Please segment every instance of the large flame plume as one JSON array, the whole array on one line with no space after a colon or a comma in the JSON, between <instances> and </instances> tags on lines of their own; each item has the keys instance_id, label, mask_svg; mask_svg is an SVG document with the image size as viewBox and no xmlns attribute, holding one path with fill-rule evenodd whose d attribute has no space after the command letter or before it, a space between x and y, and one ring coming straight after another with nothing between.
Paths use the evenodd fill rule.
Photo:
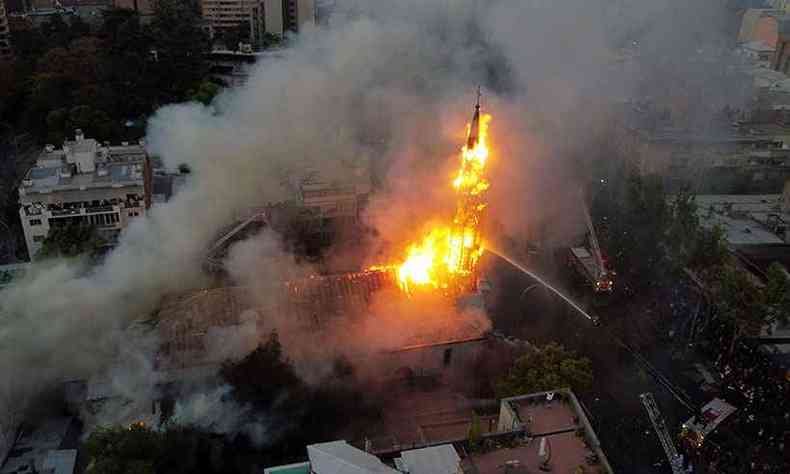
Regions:
<instances>
[{"instance_id":1,"label":"large flame plume","mask_svg":"<svg viewBox=\"0 0 790 474\"><path fill-rule=\"evenodd\" d=\"M489 158L488 135L488 127L491 120L491 115L480 115L479 100L472 121L467 127L467 141L461 151L459 169L451 183L457 197L456 211L451 225L439 225L430 230L421 241L408 246L404 262L391 266L374 268L395 270L400 287L407 292L420 288L435 288L445 290L460 290L469 287L473 282L478 261L484 250L480 227L482 214L486 207L485 192L490 185L485 175L486 164Z\"/></svg>"}]
</instances>

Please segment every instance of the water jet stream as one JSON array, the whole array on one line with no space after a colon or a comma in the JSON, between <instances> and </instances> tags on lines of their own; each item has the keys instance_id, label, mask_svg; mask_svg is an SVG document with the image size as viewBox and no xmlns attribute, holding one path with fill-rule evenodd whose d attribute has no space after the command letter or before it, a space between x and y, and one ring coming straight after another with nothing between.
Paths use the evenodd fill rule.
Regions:
<instances>
[{"instance_id":1,"label":"water jet stream","mask_svg":"<svg viewBox=\"0 0 790 474\"><path fill-rule=\"evenodd\" d=\"M684 390L673 383L653 366L645 357L615 334L611 330L604 328L604 332L610 336L614 342L634 356L638 363L644 367L655 379L659 383L669 390L676 400L686 407L690 412L694 412L695 408L691 398ZM596 324L598 323L598 318L592 316L584 310L572 300L535 273L527 269L503 253L494 249L486 248L486 250L506 261L514 267L532 278L561 298L573 308L581 314Z\"/></svg>"},{"instance_id":2,"label":"water jet stream","mask_svg":"<svg viewBox=\"0 0 790 474\"><path fill-rule=\"evenodd\" d=\"M592 322L597 323L598 318L592 316L588 313L572 300L535 273L527 269L517 262L506 255L502 252L489 248L484 249L501 258L519 270L532 278L558 296L577 311Z\"/></svg>"}]
</instances>

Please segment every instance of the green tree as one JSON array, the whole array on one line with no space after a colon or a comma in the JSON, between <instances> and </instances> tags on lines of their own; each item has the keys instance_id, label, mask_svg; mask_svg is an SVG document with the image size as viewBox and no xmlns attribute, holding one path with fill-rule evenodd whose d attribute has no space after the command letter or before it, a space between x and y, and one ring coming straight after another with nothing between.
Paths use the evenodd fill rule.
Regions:
<instances>
[{"instance_id":1,"label":"green tree","mask_svg":"<svg viewBox=\"0 0 790 474\"><path fill-rule=\"evenodd\" d=\"M82 255L87 255L94 258L100 255L102 250L106 246L106 242L98 233L95 226L78 224L70 224L68 225L60 225L51 227L49 233L43 243L38 255L39 258L65 257L74 257Z\"/></svg>"},{"instance_id":2,"label":"green tree","mask_svg":"<svg viewBox=\"0 0 790 474\"><path fill-rule=\"evenodd\" d=\"M267 32L263 34L263 47L266 48L279 47L282 43L282 38L276 35Z\"/></svg>"},{"instance_id":3,"label":"green tree","mask_svg":"<svg viewBox=\"0 0 790 474\"><path fill-rule=\"evenodd\" d=\"M666 236L672 213L660 178L656 176L640 176L637 170L627 168L620 171L621 176L611 184L612 189L607 192L600 192L593 205L593 215L606 217L607 231L600 236L618 274L633 284L650 284L661 278L667 267L667 257Z\"/></svg>"},{"instance_id":4,"label":"green tree","mask_svg":"<svg viewBox=\"0 0 790 474\"><path fill-rule=\"evenodd\" d=\"M782 265L775 261L769 266L766 277L766 283L762 293L762 301L766 315L766 322L770 323L777 321L783 324L787 324L790 320L790 277Z\"/></svg>"},{"instance_id":5,"label":"green tree","mask_svg":"<svg viewBox=\"0 0 790 474\"><path fill-rule=\"evenodd\" d=\"M159 81L159 76L155 74L156 63L152 60L150 52L155 48L151 34L141 23L139 16L134 11L121 9L111 9L103 13L103 22L98 34L105 44L100 59L100 88L96 108L113 111L115 117L121 120L134 119L148 114L159 104L164 102Z\"/></svg>"},{"instance_id":6,"label":"green tree","mask_svg":"<svg viewBox=\"0 0 790 474\"><path fill-rule=\"evenodd\" d=\"M78 15L73 15L69 21L69 34L71 40L81 37L89 35L91 31L90 25L86 22Z\"/></svg>"},{"instance_id":7,"label":"green tree","mask_svg":"<svg viewBox=\"0 0 790 474\"><path fill-rule=\"evenodd\" d=\"M694 195L686 187L674 195L671 201L669 210L670 216L666 235L667 247L674 265L679 268L686 266L695 252L701 229Z\"/></svg>"},{"instance_id":8,"label":"green tree","mask_svg":"<svg viewBox=\"0 0 790 474\"><path fill-rule=\"evenodd\" d=\"M250 43L250 32L249 25L245 23L238 24L239 25L229 28L223 30L219 33L218 38L225 46L228 50L237 51L239 43Z\"/></svg>"},{"instance_id":9,"label":"green tree","mask_svg":"<svg viewBox=\"0 0 790 474\"><path fill-rule=\"evenodd\" d=\"M563 346L556 343L550 343L517 359L507 375L497 382L496 387L497 396L501 398L505 397L563 388L570 388L576 391L584 391L590 388L593 380L592 364L589 359L577 356L573 351L566 350Z\"/></svg>"},{"instance_id":10,"label":"green tree","mask_svg":"<svg viewBox=\"0 0 790 474\"><path fill-rule=\"evenodd\" d=\"M89 465L86 472L90 474L154 474L157 461L165 455L165 446L162 434L143 426L133 425L128 428L119 427L101 428L93 432L82 445L82 451L89 461Z\"/></svg>"},{"instance_id":11,"label":"green tree","mask_svg":"<svg viewBox=\"0 0 790 474\"><path fill-rule=\"evenodd\" d=\"M211 440L209 435L188 428L170 427L164 430L155 430L139 424L134 424L128 427L117 426L100 428L96 430L82 443L80 457L84 456L88 464L86 474L184 474L198 472L230 472L217 464L201 446L216 445L216 439Z\"/></svg>"},{"instance_id":12,"label":"green tree","mask_svg":"<svg viewBox=\"0 0 790 474\"><path fill-rule=\"evenodd\" d=\"M47 42L48 49L56 46L64 47L68 45L72 37L68 24L63 19L62 15L56 14L51 16L41 24L40 29Z\"/></svg>"},{"instance_id":13,"label":"green tree","mask_svg":"<svg viewBox=\"0 0 790 474\"><path fill-rule=\"evenodd\" d=\"M726 238L724 230L719 226L708 229L704 228L700 228L696 236L696 241L693 253L690 257L689 262L690 266L701 269L715 269L728 263L730 256L727 246Z\"/></svg>"},{"instance_id":14,"label":"green tree","mask_svg":"<svg viewBox=\"0 0 790 474\"><path fill-rule=\"evenodd\" d=\"M304 388L302 383L296 374L290 361L284 356L277 332L273 331L266 342L260 345L243 359L235 363L224 363L219 373L234 389L234 395L239 401L251 403L260 406L268 407L283 391L299 391Z\"/></svg>"},{"instance_id":15,"label":"green tree","mask_svg":"<svg viewBox=\"0 0 790 474\"><path fill-rule=\"evenodd\" d=\"M57 47L50 50L37 62L35 73L31 76L29 102L25 119L27 129L36 132L41 138L46 135L45 119L52 110L63 108L70 108L79 104L94 104L97 100L99 88L97 77L99 68L97 60L101 48L99 40L90 36L73 41L68 47Z\"/></svg>"},{"instance_id":16,"label":"green tree","mask_svg":"<svg viewBox=\"0 0 790 474\"><path fill-rule=\"evenodd\" d=\"M190 101L196 101L208 106L220 91L221 87L217 84L209 80L204 80L199 83L197 88L190 89L187 94Z\"/></svg>"},{"instance_id":17,"label":"green tree","mask_svg":"<svg viewBox=\"0 0 790 474\"><path fill-rule=\"evenodd\" d=\"M13 39L18 58L13 67L13 88L2 87L9 75L0 70L0 119L34 134L41 140L59 142L68 128L61 112L48 117L50 113L59 109L71 110L76 107L86 107L100 122L96 127L105 129L102 139L111 140L136 138L138 132L121 129L121 123L142 121L156 109L164 104L189 100L191 91L199 91L198 100L208 101L214 92L211 86L200 84L208 73L205 55L209 49L208 37L201 27L199 11L195 1L173 0L154 0L155 11L151 22L144 25L135 11L111 8L103 13L101 25L93 29L76 15L65 19L56 14L36 28L15 30ZM46 123L56 124L61 128L49 129ZM93 127L83 126L86 132Z\"/></svg>"},{"instance_id":18,"label":"green tree","mask_svg":"<svg viewBox=\"0 0 790 474\"><path fill-rule=\"evenodd\" d=\"M147 29L157 54L157 59L149 69L151 76L160 87L163 94L163 102L179 101L185 99L187 92L203 79L207 72L207 66L203 56L210 50L210 40L201 26L201 15L194 4L180 0L157 0L154 4L154 13L153 18Z\"/></svg>"},{"instance_id":19,"label":"green tree","mask_svg":"<svg viewBox=\"0 0 790 474\"><path fill-rule=\"evenodd\" d=\"M468 434L468 445L470 450L474 451L480 446L482 430L481 427L480 420L477 414L473 414L473 417L469 427Z\"/></svg>"},{"instance_id":20,"label":"green tree","mask_svg":"<svg viewBox=\"0 0 790 474\"><path fill-rule=\"evenodd\" d=\"M46 115L47 143L61 143L68 138L73 138L73 132L77 129L82 129L86 136L102 141L116 141L121 135L120 124L112 120L110 116L105 112L86 105L79 105L69 109L65 108L54 109Z\"/></svg>"},{"instance_id":21,"label":"green tree","mask_svg":"<svg viewBox=\"0 0 790 474\"><path fill-rule=\"evenodd\" d=\"M0 61L0 122L4 122L8 119L12 119L15 114L15 110L20 104L23 98L23 89L25 77L25 73L19 69L22 65L18 62Z\"/></svg>"},{"instance_id":22,"label":"green tree","mask_svg":"<svg viewBox=\"0 0 790 474\"><path fill-rule=\"evenodd\" d=\"M720 317L733 327L733 338L729 349L730 353L734 350L735 343L741 336L757 334L766 322L767 315L762 304L763 297L754 277L746 271L732 265L726 265L719 268L716 273L716 278L713 283L716 309Z\"/></svg>"}]
</instances>

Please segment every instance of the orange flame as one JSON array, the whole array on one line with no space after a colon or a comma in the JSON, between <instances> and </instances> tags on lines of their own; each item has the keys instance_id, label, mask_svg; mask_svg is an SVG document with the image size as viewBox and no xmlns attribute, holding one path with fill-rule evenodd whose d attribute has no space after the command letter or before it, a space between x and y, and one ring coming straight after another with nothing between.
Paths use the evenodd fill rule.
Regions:
<instances>
[{"instance_id":1,"label":"orange flame","mask_svg":"<svg viewBox=\"0 0 790 474\"><path fill-rule=\"evenodd\" d=\"M487 114L481 117L478 142L473 148L469 149L466 145L462 148L461 161L461 166L456 177L452 183L454 188L461 193L468 193L476 195L488 189L490 185L484 176L485 167L488 159L489 153L487 142L488 127L491 120L491 116ZM471 125L467 125L468 132Z\"/></svg>"},{"instance_id":2,"label":"orange flame","mask_svg":"<svg viewBox=\"0 0 790 474\"><path fill-rule=\"evenodd\" d=\"M461 161L459 170L451 183L458 197L456 213L451 226L439 226L433 229L418 243L413 244L408 247L405 260L400 264L395 266L399 283L402 289L408 292L417 287L449 288L458 277L466 277L472 274L483 251L479 226L481 214L487 205L481 196L490 186L484 174L489 155L488 140L488 127L491 120L491 115L483 115L480 121L477 143L471 148L465 145L461 151ZM471 133L471 125L467 125L467 132Z\"/></svg>"}]
</instances>

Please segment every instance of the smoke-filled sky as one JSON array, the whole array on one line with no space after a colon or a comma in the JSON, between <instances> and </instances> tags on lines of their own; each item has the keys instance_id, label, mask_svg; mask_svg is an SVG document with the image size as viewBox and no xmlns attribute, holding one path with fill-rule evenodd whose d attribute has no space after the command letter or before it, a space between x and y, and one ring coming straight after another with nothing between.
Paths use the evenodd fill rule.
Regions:
<instances>
[{"instance_id":1,"label":"smoke-filled sky","mask_svg":"<svg viewBox=\"0 0 790 474\"><path fill-rule=\"evenodd\" d=\"M693 114L678 115L678 121L703 122L708 109L695 106L695 88L705 87L704 102L722 105L729 96L729 85L719 79L717 61L703 64L698 60L727 46L728 13L718 0L532 0L339 0L327 27L305 30L281 58L266 59L254 72L246 86L222 94L210 108L192 103L162 107L149 121L147 143L170 167L186 162L193 170L188 188L131 225L118 246L100 267L87 271L73 262L46 262L0 297L0 381L11 399L27 399L34 392L64 379L87 377L106 368L116 350L121 328L152 311L163 294L201 284L201 254L220 227L228 223L239 209L287 198L280 185L284 176L309 164L329 177L342 176L344 163L370 159L383 174L383 189L373 202L368 219L388 236L391 230L419 233L414 223L434 215L446 198L442 190L464 134L478 83L483 87L485 110L492 114L492 217L503 223L507 232L522 232L536 220L566 214L587 163L597 158L595 144L613 126L616 101L650 95L674 110L693 110ZM619 47L636 40L643 55L627 68L616 62ZM273 268L257 268L255 279L266 280ZM559 221L556 227L572 233L576 223Z\"/></svg>"}]
</instances>

